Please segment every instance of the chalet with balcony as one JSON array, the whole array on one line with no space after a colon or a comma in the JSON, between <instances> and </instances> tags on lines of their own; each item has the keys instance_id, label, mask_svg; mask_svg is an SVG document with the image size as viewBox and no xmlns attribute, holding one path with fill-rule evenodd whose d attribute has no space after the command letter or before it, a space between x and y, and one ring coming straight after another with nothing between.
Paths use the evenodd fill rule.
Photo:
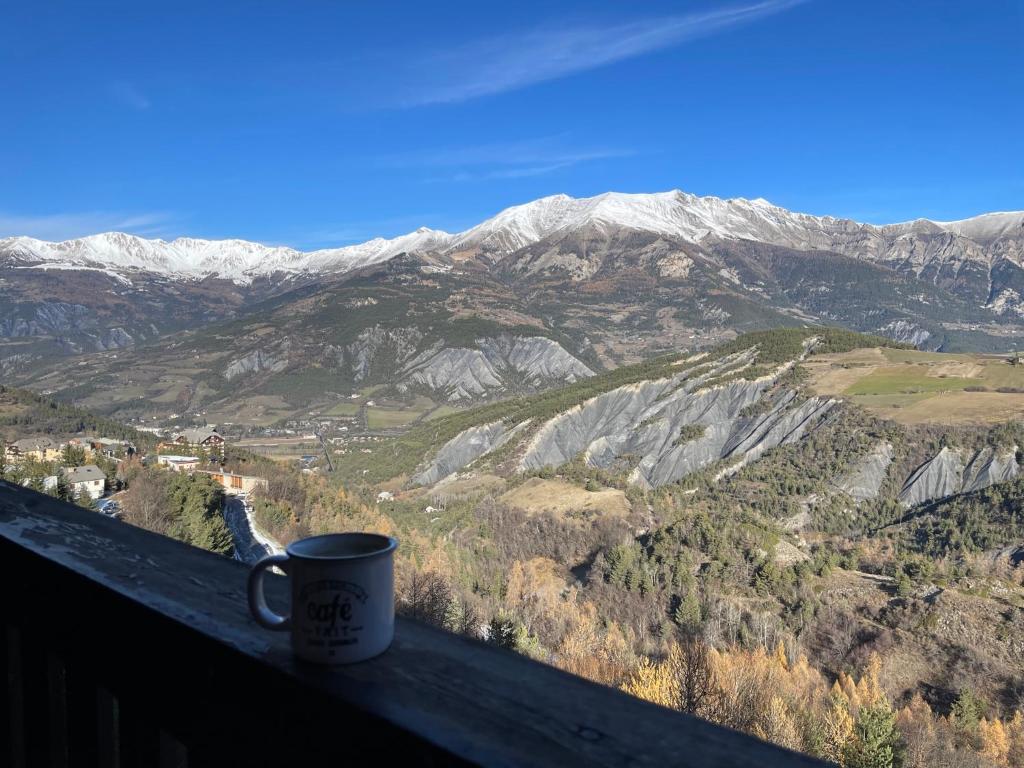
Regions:
<instances>
[{"instance_id":1,"label":"chalet with balcony","mask_svg":"<svg viewBox=\"0 0 1024 768\"><path fill-rule=\"evenodd\" d=\"M165 448L172 449L191 454L198 453L204 453L212 458L224 459L225 439L212 427L200 427L187 429L174 435L170 443L165 443L160 446L161 450Z\"/></svg>"},{"instance_id":2,"label":"chalet with balcony","mask_svg":"<svg viewBox=\"0 0 1024 768\"><path fill-rule=\"evenodd\" d=\"M267 489L267 480L261 477L243 475L229 472L207 471L199 470L198 474L206 474L223 487L226 493L230 495L251 493L258 489Z\"/></svg>"}]
</instances>

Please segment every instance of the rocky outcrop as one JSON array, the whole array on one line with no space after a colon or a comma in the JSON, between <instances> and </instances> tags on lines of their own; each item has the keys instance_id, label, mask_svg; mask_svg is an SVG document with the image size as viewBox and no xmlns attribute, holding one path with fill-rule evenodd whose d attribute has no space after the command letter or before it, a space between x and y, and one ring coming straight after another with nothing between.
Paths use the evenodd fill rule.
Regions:
<instances>
[{"instance_id":1,"label":"rocky outcrop","mask_svg":"<svg viewBox=\"0 0 1024 768\"><path fill-rule=\"evenodd\" d=\"M878 330L879 334L899 342L908 343L920 348L933 336L930 332L916 324L905 320L897 320L887 324Z\"/></svg>"},{"instance_id":2,"label":"rocky outcrop","mask_svg":"<svg viewBox=\"0 0 1024 768\"><path fill-rule=\"evenodd\" d=\"M907 478L899 495L899 500L906 508L932 500L943 498L959 491L963 480L964 462L959 452L948 447L943 447L938 454L920 466Z\"/></svg>"},{"instance_id":3,"label":"rocky outcrop","mask_svg":"<svg viewBox=\"0 0 1024 768\"><path fill-rule=\"evenodd\" d=\"M400 370L398 388L403 391L413 386L421 386L444 394L449 401L464 401L487 396L496 391L523 387L536 388L547 382L572 382L593 375L593 371L552 340L544 337L501 337L476 339L476 349L435 345L417 355Z\"/></svg>"},{"instance_id":4,"label":"rocky outcrop","mask_svg":"<svg viewBox=\"0 0 1024 768\"><path fill-rule=\"evenodd\" d=\"M964 471L961 491L967 492L979 490L997 483L1010 481L1019 476L1021 471L1016 459L1016 447L1001 451L991 448L986 448L979 451L971 458Z\"/></svg>"},{"instance_id":5,"label":"rocky outcrop","mask_svg":"<svg viewBox=\"0 0 1024 768\"><path fill-rule=\"evenodd\" d=\"M799 399L795 392L786 389L774 394L756 414L748 408L766 397L775 382L771 376L752 381L740 380L708 388L702 387L717 370L690 378L685 372L676 377L624 386L599 396L546 422L528 444L519 465L523 471L562 464L581 454L590 465L605 468L629 456L636 462L630 480L648 488L669 484L720 460L733 460L737 466L760 456L765 450L797 440L834 405L834 401L818 398ZM696 425L705 428L702 436L681 442L678 438L684 427ZM718 370L743 362L735 359L720 362Z\"/></svg>"},{"instance_id":6,"label":"rocky outcrop","mask_svg":"<svg viewBox=\"0 0 1024 768\"><path fill-rule=\"evenodd\" d=\"M1016 459L1016 449L999 450L988 447L967 454L962 450L944 446L936 455L916 469L906 480L898 498L906 508L947 497L956 493L976 491L997 483L1012 480L1022 473Z\"/></svg>"},{"instance_id":7,"label":"rocky outcrop","mask_svg":"<svg viewBox=\"0 0 1024 768\"><path fill-rule=\"evenodd\" d=\"M225 378L229 380L243 375L262 371L279 372L287 368L287 359L258 349L229 363L224 373Z\"/></svg>"},{"instance_id":8,"label":"rocky outcrop","mask_svg":"<svg viewBox=\"0 0 1024 768\"><path fill-rule=\"evenodd\" d=\"M763 393L756 382L738 381L725 387L692 396L679 412L669 415L670 430L677 431L685 423L705 424L707 428L703 437L676 446L659 441L651 445L636 445L643 455L630 480L651 488L674 482L717 461L730 460L730 472L760 457L766 450L793 442L801 437L809 427L832 408L835 402L827 399L811 398L800 402L794 392L786 390L773 398L770 410L760 415L747 417L741 414L746 406L760 399ZM698 419L691 421L687 419L698 410Z\"/></svg>"},{"instance_id":9,"label":"rocky outcrop","mask_svg":"<svg viewBox=\"0 0 1024 768\"><path fill-rule=\"evenodd\" d=\"M504 335L494 338L483 338L475 340L479 349L496 370L511 369L521 376L529 385L538 386L546 382L573 383L580 379L592 376L594 372L553 340L545 337L515 337Z\"/></svg>"},{"instance_id":10,"label":"rocky outcrop","mask_svg":"<svg viewBox=\"0 0 1024 768\"><path fill-rule=\"evenodd\" d=\"M511 429L501 420L470 428L460 433L442 446L428 466L412 478L411 482L415 485L431 485L462 469L480 457L502 446L517 434L526 426L525 422Z\"/></svg>"},{"instance_id":11,"label":"rocky outcrop","mask_svg":"<svg viewBox=\"0 0 1024 768\"><path fill-rule=\"evenodd\" d=\"M423 339L423 333L415 327L383 328L377 325L363 330L352 343L348 344L339 359L348 364L353 380L359 382L370 377L374 373L381 374L387 371L394 371L400 368L416 354L419 345Z\"/></svg>"},{"instance_id":12,"label":"rocky outcrop","mask_svg":"<svg viewBox=\"0 0 1024 768\"><path fill-rule=\"evenodd\" d=\"M613 459L625 452L624 447L632 432L644 419L644 415L660 396L671 389L675 383L675 379L663 379L624 386L598 396L583 404L546 422L530 442L520 463L521 470L537 469L546 466L559 466L585 451L588 462L598 466L610 464Z\"/></svg>"},{"instance_id":13,"label":"rocky outcrop","mask_svg":"<svg viewBox=\"0 0 1024 768\"><path fill-rule=\"evenodd\" d=\"M95 321L86 306L61 302L46 302L35 305L22 305L6 317L0 319L0 337L11 337L20 338L33 336L70 334L95 327Z\"/></svg>"},{"instance_id":14,"label":"rocky outcrop","mask_svg":"<svg viewBox=\"0 0 1024 768\"><path fill-rule=\"evenodd\" d=\"M95 341L95 346L97 350L103 351L117 349L123 349L134 345L135 339L123 328L117 327L109 329L100 335Z\"/></svg>"},{"instance_id":15,"label":"rocky outcrop","mask_svg":"<svg viewBox=\"0 0 1024 768\"><path fill-rule=\"evenodd\" d=\"M878 497L881 487L894 456L893 446L887 442L882 442L877 445L848 471L833 481L835 486L858 502L872 500Z\"/></svg>"}]
</instances>

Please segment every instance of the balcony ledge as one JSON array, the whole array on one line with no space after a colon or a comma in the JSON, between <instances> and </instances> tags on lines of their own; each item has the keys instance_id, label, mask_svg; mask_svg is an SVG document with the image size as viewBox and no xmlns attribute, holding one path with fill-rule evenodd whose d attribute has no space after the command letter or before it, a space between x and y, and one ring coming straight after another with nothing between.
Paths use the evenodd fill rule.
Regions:
<instances>
[{"instance_id":1,"label":"balcony ledge","mask_svg":"<svg viewBox=\"0 0 1024 768\"><path fill-rule=\"evenodd\" d=\"M42 754L50 765L103 764L102 755L115 755L111 764L170 765L218 765L391 764L513 766L816 766L825 764L698 719L672 712L511 653L399 618L393 648L373 661L332 669L307 665L291 657L287 636L262 630L250 619L245 603L245 565L0 481L0 576L5 584L0 639L0 666L6 666L8 686L0 732L0 764L35 765ZM114 736L103 731L103 696L116 700ZM272 602L285 598L285 579L272 576L266 584Z\"/></svg>"}]
</instances>

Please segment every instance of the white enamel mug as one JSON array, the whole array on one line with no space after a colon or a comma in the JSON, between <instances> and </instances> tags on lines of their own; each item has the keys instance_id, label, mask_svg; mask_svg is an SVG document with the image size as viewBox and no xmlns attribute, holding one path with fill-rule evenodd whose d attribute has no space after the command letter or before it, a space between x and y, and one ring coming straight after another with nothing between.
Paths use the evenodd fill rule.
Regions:
<instances>
[{"instance_id":1,"label":"white enamel mug","mask_svg":"<svg viewBox=\"0 0 1024 768\"><path fill-rule=\"evenodd\" d=\"M391 537L369 533L337 533L297 540L286 547L286 553L264 558L254 565L248 580L248 600L250 611L259 624L273 630L290 630L294 653L301 659L320 664L347 664L369 659L385 651L392 642L394 629L394 553L399 543ZM291 584L291 610L288 616L278 615L268 608L263 589L263 579L266 569L274 566L285 571Z\"/></svg>"}]
</instances>

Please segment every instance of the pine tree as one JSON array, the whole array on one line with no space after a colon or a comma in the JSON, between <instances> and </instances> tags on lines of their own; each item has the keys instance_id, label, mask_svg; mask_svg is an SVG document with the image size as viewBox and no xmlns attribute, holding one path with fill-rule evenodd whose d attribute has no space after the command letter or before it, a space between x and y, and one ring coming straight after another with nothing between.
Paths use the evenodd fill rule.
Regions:
<instances>
[{"instance_id":1,"label":"pine tree","mask_svg":"<svg viewBox=\"0 0 1024 768\"><path fill-rule=\"evenodd\" d=\"M951 718L958 728L964 732L974 734L977 730L984 711L984 703L968 688L963 688L953 706L951 712Z\"/></svg>"},{"instance_id":2,"label":"pine tree","mask_svg":"<svg viewBox=\"0 0 1024 768\"><path fill-rule=\"evenodd\" d=\"M502 617L495 617L489 622L488 629L488 642L508 650L517 650L517 634L515 622L510 619Z\"/></svg>"},{"instance_id":3,"label":"pine tree","mask_svg":"<svg viewBox=\"0 0 1024 768\"><path fill-rule=\"evenodd\" d=\"M844 750L843 768L895 768L901 764L899 760L899 734L895 726L895 715L887 702L881 701L860 709L854 728L853 737Z\"/></svg>"},{"instance_id":4,"label":"pine tree","mask_svg":"<svg viewBox=\"0 0 1024 768\"><path fill-rule=\"evenodd\" d=\"M673 619L683 632L690 634L695 633L699 630L701 622L701 607L695 591L691 590L684 595L681 599L673 614Z\"/></svg>"}]
</instances>

